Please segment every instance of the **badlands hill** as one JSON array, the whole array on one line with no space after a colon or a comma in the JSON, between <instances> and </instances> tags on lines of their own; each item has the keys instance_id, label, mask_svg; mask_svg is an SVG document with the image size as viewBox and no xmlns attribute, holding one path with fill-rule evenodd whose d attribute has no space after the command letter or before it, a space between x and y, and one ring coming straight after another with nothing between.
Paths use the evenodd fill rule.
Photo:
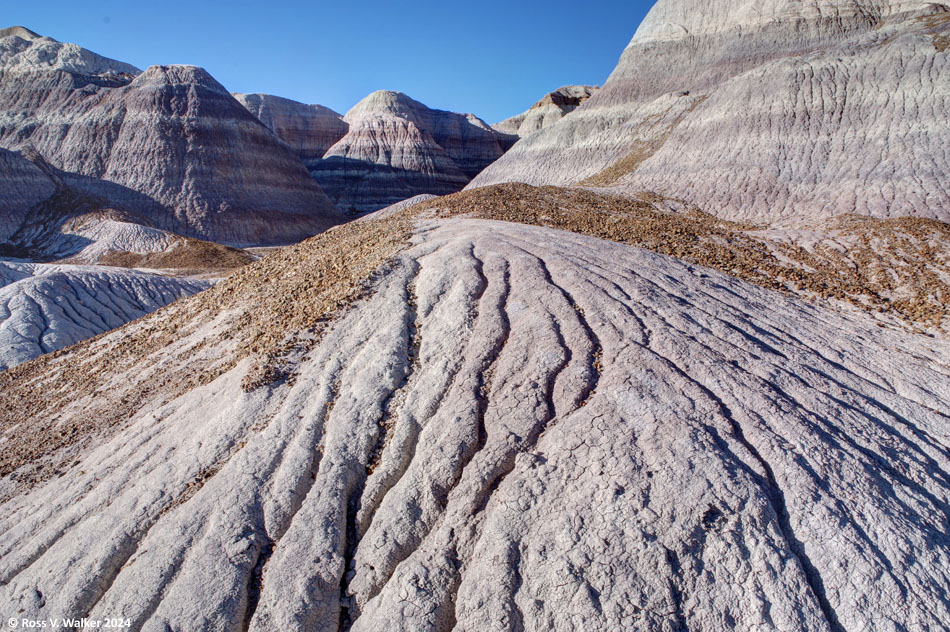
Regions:
<instances>
[{"instance_id":1,"label":"badlands hill","mask_svg":"<svg viewBox=\"0 0 950 632\"><path fill-rule=\"evenodd\" d=\"M206 293L179 302L107 335L0 374L3 450L0 460L0 605L30 618L62 613L98 618L120 613L140 629L448 630L453 629L703 629L888 630L940 628L950 615L950 424L950 344L882 326L868 314L822 308L699 265L588 235L630 225L639 231L611 234L643 245L698 241L696 252L722 250L720 267L730 265L724 234L676 222L679 216L645 201L623 212L609 199L578 191L544 201L531 201L535 216L506 205L519 191L440 198L338 228L244 268Z\"/></svg>"},{"instance_id":2,"label":"badlands hill","mask_svg":"<svg viewBox=\"0 0 950 632\"><path fill-rule=\"evenodd\" d=\"M325 229L340 220L337 211L291 152L203 69L189 66L154 66L142 72L131 66L101 57L72 44L64 44L17 27L4 30L0 39L0 147L34 151L57 170L83 177L82 190L108 199L148 218L155 227L187 236L238 245L290 243Z\"/></svg>"},{"instance_id":3,"label":"badlands hill","mask_svg":"<svg viewBox=\"0 0 950 632\"><path fill-rule=\"evenodd\" d=\"M659 0L640 27L604 86L566 119L522 141L473 181L471 187L507 181L599 187L628 192L649 191L680 198L720 217L790 225L849 212L884 217L913 216L950 220L950 190L947 185L950 101L950 72L947 42L950 35L950 4L931 2L863 0L772 1L761 3L727 0L710 4L689 0Z\"/></svg>"},{"instance_id":4,"label":"badlands hill","mask_svg":"<svg viewBox=\"0 0 950 632\"><path fill-rule=\"evenodd\" d=\"M26 618L122 616L141 630L806 630L841 632L944 629L950 617L950 347L946 334L950 273L950 226L934 218L857 215L827 218L827 207L795 206L812 224L795 231L726 219L745 210L626 186L637 134L671 143L718 95L686 100L682 123L666 136L651 136L660 120L637 101L676 73L646 75L645 84L617 77L564 119L519 141L504 173L493 166L480 178L554 177L559 163L570 185L620 163L616 191L506 183L405 203L336 228L246 266L206 292L169 305L117 330L0 372L0 610ZM684 49L685 77L701 87L747 81L739 69L770 82L809 50L809 64L832 63L831 45L892 32L911 76L925 40L915 32L921 5L897 1L710 3L661 0L635 38L648 66ZM931 147L943 137L926 121L943 106L942 96L916 91L916 107L897 117L889 100L872 101L897 124L918 130L921 150L942 183L950 174ZM884 160L864 191L845 178L827 184L829 201L912 189ZM821 162L826 116L804 73L800 115L823 133L783 136ZM407 113L351 117L352 148L387 146L367 129L411 131ZM861 100L846 103L839 126L858 126L835 142L866 144L877 119L845 117ZM735 177L758 219L758 188L772 185L735 165ZM939 197L919 200L907 213L940 217ZM398 95L382 94L366 111L404 108ZM647 102L659 112L675 98L667 91ZM751 99L739 100L724 115L731 122ZM701 53L716 49L720 65L708 68ZM818 167L798 159L795 175ZM24 165L21 183L36 175Z\"/></svg>"},{"instance_id":5,"label":"badlands hill","mask_svg":"<svg viewBox=\"0 0 950 632\"><path fill-rule=\"evenodd\" d=\"M377 91L362 100L344 116L320 105L308 105L271 95L239 94L234 96L295 152L334 203L349 216L361 215L419 195L442 195L458 191L513 144L517 136L495 130L473 115L432 109L400 92Z\"/></svg>"},{"instance_id":6,"label":"badlands hill","mask_svg":"<svg viewBox=\"0 0 950 632\"><path fill-rule=\"evenodd\" d=\"M233 94L237 100L292 149L308 168L324 157L328 149L346 135L349 126L343 119L342 115L321 105L310 105L267 94Z\"/></svg>"},{"instance_id":7,"label":"badlands hill","mask_svg":"<svg viewBox=\"0 0 950 632\"><path fill-rule=\"evenodd\" d=\"M578 86L574 85L563 87L548 94L526 111L492 126L496 130L503 133L523 137L529 135L545 127L552 125L574 110L593 95L597 88L596 86Z\"/></svg>"},{"instance_id":8,"label":"badlands hill","mask_svg":"<svg viewBox=\"0 0 950 632\"><path fill-rule=\"evenodd\" d=\"M0 258L0 296L0 370L113 329L176 300L211 286L208 276L217 277L252 260L248 253L221 245L184 237L156 228L148 219L106 199L87 192L88 179L56 170L33 151L24 151L24 155L0 149L0 184L5 194L0 202ZM200 273L201 278L185 278ZM120 268L145 268L136 271Z\"/></svg>"},{"instance_id":9,"label":"badlands hill","mask_svg":"<svg viewBox=\"0 0 950 632\"><path fill-rule=\"evenodd\" d=\"M308 164L311 173L341 210L351 215L374 211L419 194L441 195L458 191L487 166L501 156L510 144L510 137L497 132L473 115L431 109L399 92L379 91L371 94L352 108L343 119L348 128L347 133L327 150L322 159Z\"/></svg>"}]
</instances>

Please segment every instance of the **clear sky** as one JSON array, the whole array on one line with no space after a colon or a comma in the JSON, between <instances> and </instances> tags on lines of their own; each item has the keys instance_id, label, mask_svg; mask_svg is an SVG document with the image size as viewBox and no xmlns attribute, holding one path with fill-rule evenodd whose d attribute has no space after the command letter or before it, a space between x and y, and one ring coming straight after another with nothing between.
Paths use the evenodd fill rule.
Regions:
<instances>
[{"instance_id":1,"label":"clear sky","mask_svg":"<svg viewBox=\"0 0 950 632\"><path fill-rule=\"evenodd\" d=\"M203 66L232 92L263 92L327 106L343 113L374 89L400 90L433 108L475 113L492 124L526 109L546 93L566 84L602 84L654 0L509 1L485 0L478 2L365 0L361 2L205 0L0 0L0 26L22 25L40 33L137 66L179 63Z\"/></svg>"}]
</instances>

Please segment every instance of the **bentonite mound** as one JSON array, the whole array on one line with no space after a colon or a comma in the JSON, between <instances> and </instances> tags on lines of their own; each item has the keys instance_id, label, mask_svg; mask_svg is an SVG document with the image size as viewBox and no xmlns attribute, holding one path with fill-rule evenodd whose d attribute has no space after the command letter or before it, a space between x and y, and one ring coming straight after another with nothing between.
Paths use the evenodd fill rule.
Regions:
<instances>
[{"instance_id":1,"label":"bentonite mound","mask_svg":"<svg viewBox=\"0 0 950 632\"><path fill-rule=\"evenodd\" d=\"M153 66L144 72L46 37L26 37L14 28L0 38L0 145L12 149L30 148L59 170L81 175L88 193L109 197L119 184L125 195L117 201L148 217L158 227L188 236L241 245L290 243L321 231L340 220L339 214L291 151L243 107L203 69L189 66Z\"/></svg>"},{"instance_id":2,"label":"bentonite mound","mask_svg":"<svg viewBox=\"0 0 950 632\"><path fill-rule=\"evenodd\" d=\"M720 217L790 224L846 212L882 217L917 216L950 220L950 190L947 186L950 101L950 72L947 44L950 33L950 4L899 0L729 1L659 0L636 33L604 87L568 117L524 140L472 182L471 187L502 182L613 187L621 191L651 191L684 199Z\"/></svg>"},{"instance_id":3,"label":"bentonite mound","mask_svg":"<svg viewBox=\"0 0 950 632\"><path fill-rule=\"evenodd\" d=\"M274 630L665 630L700 629L889 630L940 629L950 617L950 405L949 343L877 327L868 317L817 308L711 270L631 247L555 230L479 219L438 219L413 225L399 213L330 232L244 269L214 289L64 354L25 364L4 381L0 524L0 606L28 618L50 616L128 617L135 629ZM321 321L321 312L361 296L332 322ZM253 354L269 351L267 367L254 366Z\"/></svg>"},{"instance_id":4,"label":"bentonite mound","mask_svg":"<svg viewBox=\"0 0 950 632\"><path fill-rule=\"evenodd\" d=\"M265 94L233 94L235 98L294 151L308 168L324 157L328 149L343 137L348 132L348 124L343 120L343 116L330 109L320 105L308 105L284 98Z\"/></svg>"},{"instance_id":5,"label":"bentonite mound","mask_svg":"<svg viewBox=\"0 0 950 632\"><path fill-rule=\"evenodd\" d=\"M35 264L15 262L0 262L0 372L45 353L63 348L122 325L177 300L210 287L209 281L178 279L140 272L88 266Z\"/></svg>"},{"instance_id":6,"label":"bentonite mound","mask_svg":"<svg viewBox=\"0 0 950 632\"><path fill-rule=\"evenodd\" d=\"M355 215L377 210L420 194L441 195L458 191L487 166L500 157L508 146L509 137L496 131L473 115L431 109L400 92L376 91L349 110L344 118L349 132L328 150L321 161L309 165L312 175L343 212Z\"/></svg>"},{"instance_id":7,"label":"bentonite mound","mask_svg":"<svg viewBox=\"0 0 950 632\"><path fill-rule=\"evenodd\" d=\"M496 130L503 133L523 137L529 135L545 127L552 125L574 110L593 95L598 87L573 85L563 87L548 94L526 111L492 126Z\"/></svg>"},{"instance_id":8,"label":"bentonite mound","mask_svg":"<svg viewBox=\"0 0 950 632\"><path fill-rule=\"evenodd\" d=\"M251 260L250 256L235 248L185 237L156 227L148 216L129 210L134 204L135 193L121 186L57 170L30 148L20 154L0 149L0 179L8 188L4 206L0 208L0 256L8 256L39 262L99 263L109 259L112 265L157 264L150 267L212 271L235 267ZM99 191L109 197L90 193L90 189Z\"/></svg>"}]
</instances>

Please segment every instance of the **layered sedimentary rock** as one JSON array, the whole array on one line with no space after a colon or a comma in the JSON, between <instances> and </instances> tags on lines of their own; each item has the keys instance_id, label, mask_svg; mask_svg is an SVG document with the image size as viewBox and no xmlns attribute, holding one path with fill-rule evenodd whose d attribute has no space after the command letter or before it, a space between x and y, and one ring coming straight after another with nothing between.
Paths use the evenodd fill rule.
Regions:
<instances>
[{"instance_id":1,"label":"layered sedimentary rock","mask_svg":"<svg viewBox=\"0 0 950 632\"><path fill-rule=\"evenodd\" d=\"M874 0L746 3L735 0L711 4L690 0L660 0L640 27L605 86L566 119L522 141L469 186L516 180L531 183L612 187L620 191L652 191L682 199L721 217L790 224L845 212L890 217L911 215L949 220L950 194L947 187L950 99L950 71L946 43L950 34L950 6L945 3Z\"/></svg>"},{"instance_id":2,"label":"layered sedimentary rock","mask_svg":"<svg viewBox=\"0 0 950 632\"><path fill-rule=\"evenodd\" d=\"M210 282L201 280L176 279L155 274L101 267L39 264L0 261L0 372L43 354L63 348L125 324L179 299L210 287Z\"/></svg>"},{"instance_id":3,"label":"layered sedimentary rock","mask_svg":"<svg viewBox=\"0 0 950 632\"><path fill-rule=\"evenodd\" d=\"M635 248L544 228L475 219L413 219L402 214L346 226L253 265L211 290L56 358L33 361L4 378L0 538L0 606L24 616L129 617L136 628L364 630L513 629L535 630L704 629L886 630L939 628L950 616L949 470L950 348L947 342L879 328L869 317L836 313L749 285L724 274ZM321 315L345 297L363 296L329 323Z\"/></svg>"},{"instance_id":4,"label":"layered sedimentary rock","mask_svg":"<svg viewBox=\"0 0 950 632\"><path fill-rule=\"evenodd\" d=\"M526 111L492 126L496 130L506 134L522 137L529 135L545 127L552 125L574 110L593 95L597 88L596 86L580 86L574 85L560 88L548 94Z\"/></svg>"},{"instance_id":5,"label":"layered sedimentary rock","mask_svg":"<svg viewBox=\"0 0 950 632\"><path fill-rule=\"evenodd\" d=\"M478 173L504 153L505 136L496 132L475 116L431 109L399 92L379 91L373 93L351 109L343 119L349 127L347 134L329 149L322 160L310 166L311 173L341 210L350 214L359 214L380 209L405 199L424 193L440 195L460 190Z\"/></svg>"},{"instance_id":6,"label":"layered sedimentary rock","mask_svg":"<svg viewBox=\"0 0 950 632\"><path fill-rule=\"evenodd\" d=\"M251 255L230 247L185 237L156 227L151 218L133 211L136 193L118 185L57 170L31 148L21 154L0 149L0 179L8 188L1 214L4 230L0 235L0 255L39 262L68 262L97 263L109 260L114 265L131 265L131 261L165 263L154 267L209 271L226 269L251 260ZM104 195L90 193L96 190Z\"/></svg>"},{"instance_id":7,"label":"layered sedimentary rock","mask_svg":"<svg viewBox=\"0 0 950 632\"><path fill-rule=\"evenodd\" d=\"M52 196L55 190L55 184L34 164L15 152L0 149L0 188L4 192L0 197L0 243L5 242L14 234L26 217L30 208Z\"/></svg>"},{"instance_id":8,"label":"layered sedimentary rock","mask_svg":"<svg viewBox=\"0 0 950 632\"><path fill-rule=\"evenodd\" d=\"M324 157L328 149L343 137L348 132L348 126L341 115L330 109L320 105L309 105L280 97L264 94L233 94L234 97L293 150L308 168Z\"/></svg>"},{"instance_id":9,"label":"layered sedimentary rock","mask_svg":"<svg viewBox=\"0 0 950 632\"><path fill-rule=\"evenodd\" d=\"M293 154L203 69L189 66L154 66L141 73L131 66L106 59L75 46L13 29L0 39L0 145L13 149L32 149L59 170L86 177L86 190L97 195L122 194L117 201L149 218L157 227L190 236L233 244L289 243L318 232L339 221L338 213Z\"/></svg>"}]
</instances>

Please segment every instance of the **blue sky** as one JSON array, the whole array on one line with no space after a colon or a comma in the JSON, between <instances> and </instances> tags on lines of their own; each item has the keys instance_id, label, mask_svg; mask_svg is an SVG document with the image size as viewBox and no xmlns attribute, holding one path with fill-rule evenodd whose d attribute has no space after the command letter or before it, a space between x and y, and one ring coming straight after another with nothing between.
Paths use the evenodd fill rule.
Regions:
<instances>
[{"instance_id":1,"label":"blue sky","mask_svg":"<svg viewBox=\"0 0 950 632\"><path fill-rule=\"evenodd\" d=\"M62 41L74 42L98 53L143 67L155 64L184 63L203 66L232 92L264 92L328 106L342 113L374 89L400 90L432 107L474 113L492 123L525 110L548 91L572 83L602 84L653 2L649 0L607 0L524 2L485 0L478 2L395 1L331 2L312 1L260 2L205 0L149 2L105 0L0 0L0 26L20 25Z\"/></svg>"}]
</instances>

